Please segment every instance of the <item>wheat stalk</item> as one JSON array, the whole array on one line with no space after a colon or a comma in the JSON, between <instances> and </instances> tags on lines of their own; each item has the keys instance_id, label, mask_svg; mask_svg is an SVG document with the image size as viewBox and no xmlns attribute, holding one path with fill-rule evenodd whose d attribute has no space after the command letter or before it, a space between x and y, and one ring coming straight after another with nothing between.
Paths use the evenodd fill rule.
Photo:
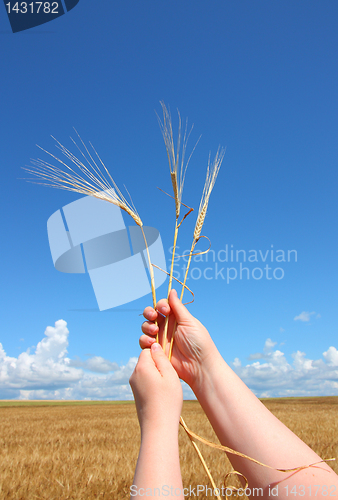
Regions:
<instances>
[{"instance_id":1,"label":"wheat stalk","mask_svg":"<svg viewBox=\"0 0 338 500\"><path fill-rule=\"evenodd\" d=\"M215 184L219 170L225 154L225 149L218 148L215 158L210 166L210 154L209 157L206 178L202 195L198 213L194 231L193 240L185 275L184 284L182 288L180 300L182 301L184 292L184 287L188 274L192 255L194 250L197 243L201 237L201 232L205 219L211 194Z\"/></svg>"},{"instance_id":2,"label":"wheat stalk","mask_svg":"<svg viewBox=\"0 0 338 500\"><path fill-rule=\"evenodd\" d=\"M64 161L53 154L38 146L43 151L55 160L61 166L57 166L39 158L35 160L30 160L32 165L22 168L44 182L39 182L34 179L25 179L30 182L66 190L76 192L97 198L114 204L131 216L135 222L141 229L145 243L151 281L151 287L154 309L156 306L156 298L154 274L142 221L130 197L130 204L123 195L100 157L91 143L90 145L97 158L93 156L75 129L74 129L84 149L84 152L75 141L71 139L82 156L81 160L54 138L57 147L68 160Z\"/></svg>"},{"instance_id":3,"label":"wheat stalk","mask_svg":"<svg viewBox=\"0 0 338 500\"><path fill-rule=\"evenodd\" d=\"M176 152L174 142L171 115L162 101L161 103L163 114L163 122L158 118L166 147L174 195L176 212L175 223L174 239L168 289L168 299L172 287L173 269L178 234L178 230L186 215L178 224L182 202L182 198L183 188L186 170L197 143L193 149L185 166L184 161L187 143L191 130L187 135L187 120L186 123L182 148L181 158L180 159L181 139L181 128L182 126L180 114L178 111L179 122L178 137L177 141ZM199 448L188 432L184 422L184 428L187 433L196 452L205 470L214 489L216 488L216 485ZM169 316L166 316L163 332L163 350L166 351ZM172 345L173 337L171 338L169 358L171 360ZM184 282L183 288L186 286ZM183 422L182 416L181 421Z\"/></svg>"},{"instance_id":4,"label":"wheat stalk","mask_svg":"<svg viewBox=\"0 0 338 500\"><path fill-rule=\"evenodd\" d=\"M93 146L90 144L97 158L101 169L79 135L77 134L85 151L84 153L73 139L72 140L83 157L82 161L55 139L57 147L70 162L72 166L40 147L46 153L62 166L58 167L42 159L32 160L32 166L23 168L44 182L28 179L31 182L76 192L98 198L114 204L130 215L142 231L146 247L151 280L154 310L156 306L156 300L153 269L150 259L148 246L143 228L143 223L132 201L128 203ZM176 215L174 245L176 247L177 236L179 227L178 220L180 213L185 172L191 156L184 167L184 159L187 141L187 127L185 128L182 151L180 161L181 135L181 119L179 114L179 131L176 154L175 152L170 115L162 102L164 118L162 132L166 145L175 200ZM215 486L212 476L196 443L191 439L192 443L213 486ZM174 253L173 255L168 296L171 288L173 269Z\"/></svg>"},{"instance_id":5,"label":"wheat stalk","mask_svg":"<svg viewBox=\"0 0 338 500\"><path fill-rule=\"evenodd\" d=\"M180 300L183 300L184 291L194 249L201 236L201 232L205 219L211 194L217 178L225 153L225 149L219 147L213 162L210 165L210 153L209 156L206 177L201 199L198 213L194 231L192 245L190 251L181 293ZM172 337L170 342L169 359L171 359L174 340L176 323L174 326Z\"/></svg>"},{"instance_id":6,"label":"wheat stalk","mask_svg":"<svg viewBox=\"0 0 338 500\"><path fill-rule=\"evenodd\" d=\"M189 137L193 128L188 132L188 122L186 119L184 131L182 138L182 119L178 110L178 132L176 148L174 138L171 116L170 112L162 101L163 123L157 115L166 148L168 159L175 202L175 222L174 239L167 296L168 299L172 286L173 270L179 225L178 220L180 215L184 182L187 168L197 143L193 149L186 163L185 162L186 149ZM168 316L165 321L163 336L163 350L166 350L168 327Z\"/></svg>"},{"instance_id":7,"label":"wheat stalk","mask_svg":"<svg viewBox=\"0 0 338 500\"><path fill-rule=\"evenodd\" d=\"M207 465L201 452L194 439L193 433L189 430L182 416L180 418L180 424L183 428L188 436L192 445L196 452L203 466L212 485L214 492L218 492L218 489L211 473ZM217 500L221 500L220 495L216 493ZM199 438L202 439L204 438Z\"/></svg>"}]
</instances>

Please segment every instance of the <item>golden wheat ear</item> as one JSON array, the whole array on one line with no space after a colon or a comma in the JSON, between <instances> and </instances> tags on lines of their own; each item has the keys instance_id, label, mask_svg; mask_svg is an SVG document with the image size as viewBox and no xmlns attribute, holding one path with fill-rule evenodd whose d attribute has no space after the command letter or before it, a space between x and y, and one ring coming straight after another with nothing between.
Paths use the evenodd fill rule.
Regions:
<instances>
[{"instance_id":1,"label":"golden wheat ear","mask_svg":"<svg viewBox=\"0 0 338 500\"><path fill-rule=\"evenodd\" d=\"M219 147L216 154L215 159L210 166L210 154L209 157L206 178L204 187L199 208L197 219L195 227L193 239L197 242L200 237L202 229L206 215L210 197L216 181L219 171L221 165L225 154L225 149Z\"/></svg>"},{"instance_id":2,"label":"golden wheat ear","mask_svg":"<svg viewBox=\"0 0 338 500\"><path fill-rule=\"evenodd\" d=\"M168 289L168 299L172 287L173 269L178 232L179 227L191 210L183 217L180 223L178 223L182 201L183 188L186 170L192 154L197 144L197 142L184 167L184 160L186 149L188 139L191 131L187 135L187 121L186 124L183 140L182 153L181 150L181 136L182 124L180 115L178 112L179 120L179 126L176 153L174 142L172 125L170 113L167 109L163 102L161 102L163 114L163 122L158 118L162 131L162 133L166 147L175 201L175 209L176 213L174 239ZM196 443L191 438L191 442L215 490L216 487L215 483L204 459ZM169 316L167 316L165 322L163 332L163 350L166 351L168 324ZM169 359L171 358L172 348L172 343L174 336L174 331L170 346ZM219 495L217 500L221 500ZM183 288L186 286L184 282Z\"/></svg>"},{"instance_id":3,"label":"golden wheat ear","mask_svg":"<svg viewBox=\"0 0 338 500\"><path fill-rule=\"evenodd\" d=\"M178 129L176 147L174 138L170 108L169 110L162 101L160 103L162 108L163 116L163 121L157 116L160 127L166 148L172 183L175 201L176 219L179 217L182 203L182 197L186 171L193 153L200 139L198 139L189 156L185 163L187 145L191 133L193 129L193 124L188 132L188 120L185 121L184 131L183 129L181 116L178 110Z\"/></svg>"},{"instance_id":4,"label":"golden wheat ear","mask_svg":"<svg viewBox=\"0 0 338 500\"><path fill-rule=\"evenodd\" d=\"M63 154L65 160L59 158L55 155L38 146L43 151L53 159L55 164L50 163L42 159L31 160L31 165L22 168L34 176L27 180L34 183L71 191L94 197L114 204L131 216L134 221L141 229L145 243L151 281L151 287L153 303L153 307L156 308L156 298L154 274L142 221L128 192L130 199L130 204L121 192L113 178L92 144L90 143L91 150L85 144L75 129L80 145L74 139L70 138L80 154L80 159L53 137L55 141L57 149Z\"/></svg>"},{"instance_id":5,"label":"golden wheat ear","mask_svg":"<svg viewBox=\"0 0 338 500\"><path fill-rule=\"evenodd\" d=\"M170 110L161 102L163 117L163 123L157 114L157 116L162 133L166 148L175 202L175 226L173 247L167 297L168 299L172 286L173 270L178 233L179 227L186 216L185 214L180 224L178 221L180 214L182 204L182 197L185 178L187 168L197 143L193 149L186 163L185 162L186 150L189 137L193 128L188 132L188 122L186 119L183 135L182 132L182 119L178 110L178 130L176 148L175 144L171 117ZM167 341L168 323L169 319L168 316L165 321L163 336L163 349L165 352Z\"/></svg>"},{"instance_id":6,"label":"golden wheat ear","mask_svg":"<svg viewBox=\"0 0 338 500\"><path fill-rule=\"evenodd\" d=\"M225 153L225 149L219 147L212 163L210 163L210 154L209 156L206 177L201 199L199 209L195 226L192 244L187 265L183 283L186 284L186 282L190 266L191 260L195 247L201 236L202 229L205 219L211 194L215 184ZM185 287L183 285L180 298L182 302Z\"/></svg>"},{"instance_id":7,"label":"golden wheat ear","mask_svg":"<svg viewBox=\"0 0 338 500\"><path fill-rule=\"evenodd\" d=\"M53 159L55 164L50 163L40 158L31 160L31 165L22 168L34 176L27 180L35 183L79 193L107 201L114 204L123 210L131 216L138 226L143 226L142 221L132 201L129 203L123 195L106 167L91 143L92 153L87 147L77 132L76 132L83 148L78 145L75 140L71 139L74 144L80 153L81 159L77 158L74 154L53 137L56 143L56 146L66 158L65 160L59 158L52 153L39 146L38 147Z\"/></svg>"},{"instance_id":8,"label":"golden wheat ear","mask_svg":"<svg viewBox=\"0 0 338 500\"><path fill-rule=\"evenodd\" d=\"M210 163L210 153L209 156L206 177L201 199L198 213L194 231L193 239L186 268L183 284L180 297L181 302L182 302L187 279L192 257L194 254L194 250L197 243L202 236L201 235L202 228L204 223L208 207L210 197L216 181L225 153L225 149L220 147L219 147L212 163ZM175 334L175 327L174 327L169 350L169 360L171 360ZM202 254L206 252L198 252Z\"/></svg>"}]
</instances>

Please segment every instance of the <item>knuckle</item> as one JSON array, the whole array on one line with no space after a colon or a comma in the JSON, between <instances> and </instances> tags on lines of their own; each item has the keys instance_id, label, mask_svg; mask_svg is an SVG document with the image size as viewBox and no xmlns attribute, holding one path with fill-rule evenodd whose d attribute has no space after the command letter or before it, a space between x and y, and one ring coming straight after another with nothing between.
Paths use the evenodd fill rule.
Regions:
<instances>
[{"instance_id":1,"label":"knuckle","mask_svg":"<svg viewBox=\"0 0 338 500\"><path fill-rule=\"evenodd\" d=\"M154 317L156 314L153 308L149 306L147 306L144 310L143 314L146 319L154 318Z\"/></svg>"}]
</instances>

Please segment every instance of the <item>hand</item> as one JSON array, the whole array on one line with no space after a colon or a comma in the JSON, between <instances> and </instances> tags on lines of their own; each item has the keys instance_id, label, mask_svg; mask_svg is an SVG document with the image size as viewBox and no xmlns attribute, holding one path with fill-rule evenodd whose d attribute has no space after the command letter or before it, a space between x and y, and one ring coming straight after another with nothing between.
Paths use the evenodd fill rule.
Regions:
<instances>
[{"instance_id":1,"label":"hand","mask_svg":"<svg viewBox=\"0 0 338 500\"><path fill-rule=\"evenodd\" d=\"M178 428L183 399L182 388L177 374L159 344L153 343L150 349L143 350L133 373L130 379L130 384L132 388L134 395L142 434L150 430L163 429L166 431L174 426Z\"/></svg>"},{"instance_id":2,"label":"hand","mask_svg":"<svg viewBox=\"0 0 338 500\"><path fill-rule=\"evenodd\" d=\"M142 349L149 348L155 341L156 334L159 333L159 342L162 343L163 330L165 319L162 315L166 316L170 315L168 330L168 344L166 350L167 356L169 352L169 345L172 335L174 326L176 331L171 361L179 377L185 381L193 390L199 383L202 376L202 368L206 370L208 363L213 363L213 357L218 353L217 349L205 327L193 316L189 312L186 308L180 301L175 290L171 290L169 297L169 302L165 299L160 300L157 305L155 310L151 307L147 307L144 311L144 317L148 320L142 324L142 330L144 334L140 339L140 345ZM155 325L154 321L158 321L158 326Z\"/></svg>"}]
</instances>

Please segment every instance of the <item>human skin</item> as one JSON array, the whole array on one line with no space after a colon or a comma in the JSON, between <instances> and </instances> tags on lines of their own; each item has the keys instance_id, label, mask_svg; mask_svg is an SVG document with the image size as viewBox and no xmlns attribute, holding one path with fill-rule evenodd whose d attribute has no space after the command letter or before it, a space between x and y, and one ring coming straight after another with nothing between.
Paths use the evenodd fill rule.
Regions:
<instances>
[{"instance_id":1,"label":"human skin","mask_svg":"<svg viewBox=\"0 0 338 500\"><path fill-rule=\"evenodd\" d=\"M130 384L134 394L141 431L141 444L130 498L143 498L147 496L155 496L155 487L163 495L163 488L167 487L164 493L168 493L167 497L183 500L183 490L179 459L178 436L179 420L183 402L182 387L176 372L163 352L161 346L155 342L150 349L143 350L130 380Z\"/></svg>"},{"instance_id":2,"label":"human skin","mask_svg":"<svg viewBox=\"0 0 338 500\"><path fill-rule=\"evenodd\" d=\"M291 496L291 489L304 498L338 496L338 477L325 462L298 471L280 472L275 469L291 469L320 462L321 458L273 415L257 398L226 363L218 351L207 330L182 304L173 289L169 297L169 302L163 298L157 305L156 310L148 306L143 312L147 321L142 324L143 334L140 339L141 348L149 348L158 332L161 343L164 317L170 314L169 325L169 340L176 321L175 341L171 361L180 378L189 384L204 410L219 439L221 444L255 459L271 468L258 465L247 459L228 453L229 458L234 468L246 477L250 488L262 488L259 496L263 498L271 498L271 491L278 486L278 498L286 499ZM159 326L155 325L156 320Z\"/></svg>"}]
</instances>

